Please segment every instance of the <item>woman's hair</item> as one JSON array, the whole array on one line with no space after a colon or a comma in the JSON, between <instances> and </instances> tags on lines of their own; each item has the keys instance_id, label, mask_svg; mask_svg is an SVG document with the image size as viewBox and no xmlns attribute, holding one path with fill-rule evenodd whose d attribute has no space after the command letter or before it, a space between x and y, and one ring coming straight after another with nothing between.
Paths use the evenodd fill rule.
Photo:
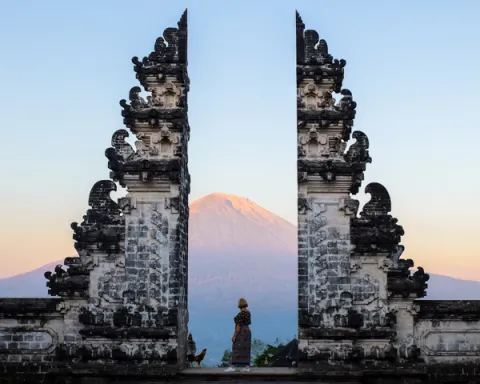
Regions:
<instances>
[{"instance_id":1,"label":"woman's hair","mask_svg":"<svg viewBox=\"0 0 480 384\"><path fill-rule=\"evenodd\" d=\"M240 298L238 302L238 308L240 308L240 309L248 307L248 303L247 302L244 298Z\"/></svg>"}]
</instances>

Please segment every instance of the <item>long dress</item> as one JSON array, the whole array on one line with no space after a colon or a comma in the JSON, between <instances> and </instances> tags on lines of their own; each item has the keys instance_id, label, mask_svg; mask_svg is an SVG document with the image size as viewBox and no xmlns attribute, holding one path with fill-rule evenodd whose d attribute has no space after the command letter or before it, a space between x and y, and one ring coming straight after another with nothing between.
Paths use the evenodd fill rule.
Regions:
<instances>
[{"instance_id":1,"label":"long dress","mask_svg":"<svg viewBox=\"0 0 480 384\"><path fill-rule=\"evenodd\" d=\"M251 332L249 326L251 323L251 315L249 311L240 311L234 318L235 325L240 327L240 331L236 337L233 343L232 348L232 365L250 365L251 351Z\"/></svg>"}]
</instances>

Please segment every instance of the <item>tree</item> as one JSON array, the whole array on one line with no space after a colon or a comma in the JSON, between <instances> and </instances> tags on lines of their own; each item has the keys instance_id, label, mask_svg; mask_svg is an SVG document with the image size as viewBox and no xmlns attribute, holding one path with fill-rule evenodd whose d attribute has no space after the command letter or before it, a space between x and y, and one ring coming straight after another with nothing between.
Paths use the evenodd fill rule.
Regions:
<instances>
[{"instance_id":1,"label":"tree","mask_svg":"<svg viewBox=\"0 0 480 384\"><path fill-rule=\"evenodd\" d=\"M253 363L254 366L264 366L268 364L269 358L273 357L273 356L283 348L285 347L285 344L280 341L277 337L275 341L273 344L267 344L263 349L261 352L254 356Z\"/></svg>"},{"instance_id":2,"label":"tree","mask_svg":"<svg viewBox=\"0 0 480 384\"><path fill-rule=\"evenodd\" d=\"M228 349L226 349L221 360L221 365L220 363L219 367L227 367L231 366L232 356L232 351Z\"/></svg>"},{"instance_id":3,"label":"tree","mask_svg":"<svg viewBox=\"0 0 480 384\"><path fill-rule=\"evenodd\" d=\"M266 343L258 339L253 338L255 339L252 340L251 349L251 354L253 359L251 360L255 360L255 358L265 350L266 344Z\"/></svg>"},{"instance_id":4,"label":"tree","mask_svg":"<svg viewBox=\"0 0 480 384\"><path fill-rule=\"evenodd\" d=\"M251 349L252 361L254 361L257 355L261 354L264 350L266 345L263 341L254 338L252 341L251 345ZM219 367L228 367L231 365L232 357L232 351L228 349L226 350L225 350L222 358Z\"/></svg>"}]
</instances>

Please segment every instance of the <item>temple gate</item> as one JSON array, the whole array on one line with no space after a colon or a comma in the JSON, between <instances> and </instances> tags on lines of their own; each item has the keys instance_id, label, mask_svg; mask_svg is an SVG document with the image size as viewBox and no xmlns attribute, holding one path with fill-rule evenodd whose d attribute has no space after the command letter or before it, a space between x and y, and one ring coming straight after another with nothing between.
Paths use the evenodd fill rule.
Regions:
<instances>
[{"instance_id":1,"label":"temple gate","mask_svg":"<svg viewBox=\"0 0 480 384\"><path fill-rule=\"evenodd\" d=\"M480 302L416 300L425 296L429 277L420 266L412 275L413 260L400 258L405 248L399 243L404 230L391 215L391 201L386 188L378 183L369 183L364 190L372 197L359 213L359 201L352 198L361 188L366 165L371 162L367 135L360 130L352 131L357 103L348 89L343 88L345 61L332 58L326 42L313 30L306 30L300 15L296 13L297 53L298 214L298 318L299 332L298 355L293 367L268 371L258 368L234 378L220 370L187 368L197 348L188 329L188 229L190 180L187 151L190 134L188 119L187 16L186 10L175 28L167 28L155 43L153 52L143 59L132 58L137 79L149 96L142 98L142 88L135 86L130 90L128 100L120 100L125 128L113 133L111 147L106 150L111 180L98 181L91 190L88 209L81 223L71 223L78 257L66 258L64 264L45 274L51 299L0 299L0 383L78 383L163 382L172 376L176 381L237 380L264 380L360 383L408 383L479 382L480 332ZM115 182L127 189L127 196L114 203L109 194L117 189ZM137 138L133 148L127 141L130 132ZM347 143L351 137L356 141L347 149Z\"/></svg>"}]
</instances>

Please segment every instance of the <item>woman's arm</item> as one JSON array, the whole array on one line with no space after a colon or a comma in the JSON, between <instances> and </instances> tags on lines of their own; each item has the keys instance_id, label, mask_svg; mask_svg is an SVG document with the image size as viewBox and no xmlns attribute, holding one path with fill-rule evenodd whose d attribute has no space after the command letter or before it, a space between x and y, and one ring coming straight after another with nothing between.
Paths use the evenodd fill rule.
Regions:
<instances>
[{"instance_id":1,"label":"woman's arm","mask_svg":"<svg viewBox=\"0 0 480 384\"><path fill-rule=\"evenodd\" d=\"M236 338L240 331L240 326L237 324L236 324L234 333L232 338L232 342L234 342Z\"/></svg>"}]
</instances>

